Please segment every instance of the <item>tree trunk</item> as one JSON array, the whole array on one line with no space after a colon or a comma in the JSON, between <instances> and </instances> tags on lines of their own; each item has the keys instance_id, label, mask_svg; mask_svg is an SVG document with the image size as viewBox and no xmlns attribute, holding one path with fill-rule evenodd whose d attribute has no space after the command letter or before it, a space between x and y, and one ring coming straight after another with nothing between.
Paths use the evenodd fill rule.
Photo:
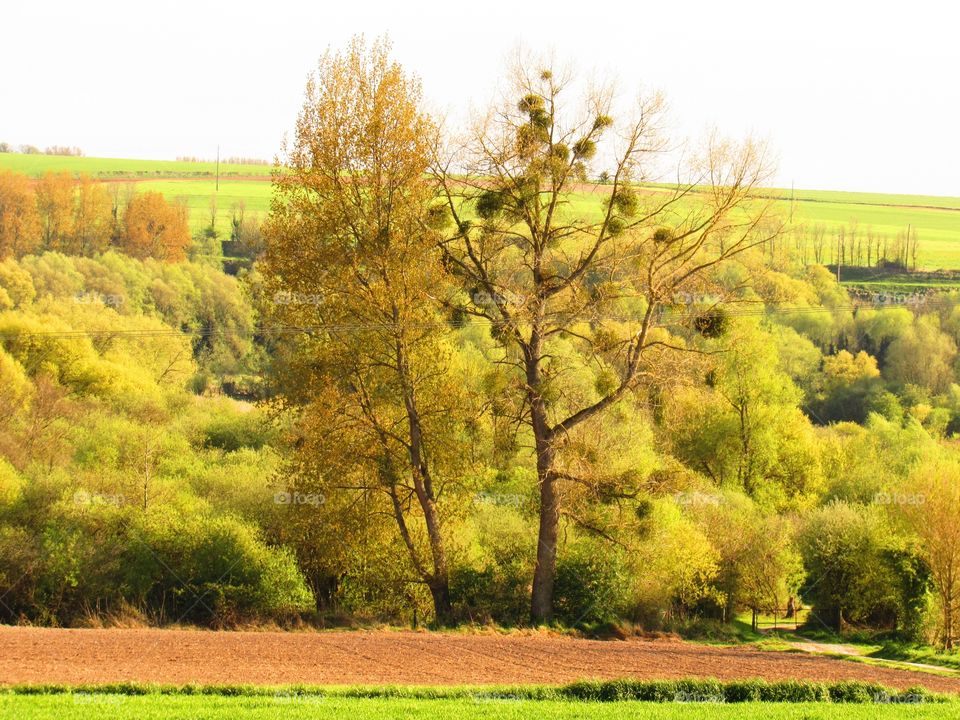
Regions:
<instances>
[{"instance_id":1,"label":"tree trunk","mask_svg":"<svg viewBox=\"0 0 960 720\"><path fill-rule=\"evenodd\" d=\"M944 616L943 620L944 624L944 649L951 652L954 646L953 639L953 602L952 593L948 592L943 595Z\"/></svg>"},{"instance_id":2,"label":"tree trunk","mask_svg":"<svg viewBox=\"0 0 960 720\"><path fill-rule=\"evenodd\" d=\"M440 625L450 625L453 616L449 590L449 574L433 486L416 396L404 345L398 341L397 346L398 365L408 422L409 442L409 458L415 493L424 516L429 541L432 563L432 571L425 579L433 597L436 621Z\"/></svg>"},{"instance_id":3,"label":"tree trunk","mask_svg":"<svg viewBox=\"0 0 960 720\"><path fill-rule=\"evenodd\" d=\"M429 586L433 601L436 623L441 626L448 626L452 624L453 620L452 606L450 597L448 577L445 573L442 578L436 578Z\"/></svg>"},{"instance_id":4,"label":"tree trunk","mask_svg":"<svg viewBox=\"0 0 960 720\"><path fill-rule=\"evenodd\" d=\"M559 497L556 491L555 480L552 474L553 454L552 448L543 448L538 440L537 461L538 480L540 488L540 517L536 558L531 601L531 619L534 624L548 623L552 619L554 582L556 567L557 545L559 525Z\"/></svg>"},{"instance_id":5,"label":"tree trunk","mask_svg":"<svg viewBox=\"0 0 960 720\"><path fill-rule=\"evenodd\" d=\"M541 624L552 620L554 582L555 576L560 510L560 500L555 483L553 468L555 457L553 433L548 423L546 404L541 393L540 354L540 336L536 328L532 335L526 359L526 375L532 428L535 442L537 469L537 477L540 493L539 525L536 558L531 598L531 620L533 624Z\"/></svg>"}]
</instances>

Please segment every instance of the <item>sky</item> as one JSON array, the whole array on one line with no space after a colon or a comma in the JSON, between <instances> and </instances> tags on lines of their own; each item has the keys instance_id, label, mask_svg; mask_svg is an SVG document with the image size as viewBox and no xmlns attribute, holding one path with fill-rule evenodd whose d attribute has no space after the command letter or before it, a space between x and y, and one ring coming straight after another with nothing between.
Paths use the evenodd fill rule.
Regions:
<instances>
[{"instance_id":1,"label":"sky","mask_svg":"<svg viewBox=\"0 0 960 720\"><path fill-rule=\"evenodd\" d=\"M270 1L136 3L95 0L60 2L19 0L1 7L0 140L15 144L79 146L88 156L170 159L180 156L214 157L218 143L223 156L273 158L295 121L307 76L326 49L343 47L353 34L390 35L395 59L421 78L431 106L456 121L492 99L507 58L517 47L554 54L587 75L614 75L624 93L658 89L667 97L672 137L694 141L712 129L735 139L750 134L768 140L777 160L776 186L960 196L960 62L959 11L945 0L877 1L841 0L790 3L742 1L581 2L522 0L458 3L421 0L309 2Z\"/></svg>"}]
</instances>

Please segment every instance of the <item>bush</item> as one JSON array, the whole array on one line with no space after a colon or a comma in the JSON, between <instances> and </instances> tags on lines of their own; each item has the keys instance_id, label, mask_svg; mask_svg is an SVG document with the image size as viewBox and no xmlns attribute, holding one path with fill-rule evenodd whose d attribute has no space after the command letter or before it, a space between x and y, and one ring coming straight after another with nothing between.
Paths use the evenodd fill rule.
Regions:
<instances>
[{"instance_id":1,"label":"bush","mask_svg":"<svg viewBox=\"0 0 960 720\"><path fill-rule=\"evenodd\" d=\"M882 697L888 692L886 688L877 684L854 681L832 683L829 687L829 694L831 702L844 703L863 703L874 702L877 697Z\"/></svg>"},{"instance_id":2,"label":"bush","mask_svg":"<svg viewBox=\"0 0 960 720\"><path fill-rule=\"evenodd\" d=\"M239 621L279 617L313 609L313 599L289 550L267 547L254 526L231 517L207 517L194 513L184 516L161 517L158 511L133 530L139 541L131 543L124 567L128 585L136 590L136 600L163 613L158 619L162 622L187 620L212 625L229 625Z\"/></svg>"},{"instance_id":3,"label":"bush","mask_svg":"<svg viewBox=\"0 0 960 720\"><path fill-rule=\"evenodd\" d=\"M815 616L840 631L845 623L876 628L894 629L907 636L919 631L929 580L929 572L922 562L889 525L877 507L835 502L810 514L799 538L809 585L801 590L803 596L813 603Z\"/></svg>"},{"instance_id":4,"label":"bush","mask_svg":"<svg viewBox=\"0 0 960 720\"><path fill-rule=\"evenodd\" d=\"M532 571L529 553L529 538L524 519L515 507L484 502L479 504L472 521L463 528L464 542L471 547L471 556L451 568L450 580L451 600L458 616L464 621L484 623L493 622L508 626L524 625L529 618L530 578Z\"/></svg>"},{"instance_id":5,"label":"bush","mask_svg":"<svg viewBox=\"0 0 960 720\"><path fill-rule=\"evenodd\" d=\"M233 452L243 448L260 449L273 440L275 434L262 415L256 412L240 413L229 413L225 407L223 412L213 417L203 430L203 446L210 448L215 448L228 452Z\"/></svg>"},{"instance_id":6,"label":"bush","mask_svg":"<svg viewBox=\"0 0 960 720\"><path fill-rule=\"evenodd\" d=\"M627 574L619 554L614 549L598 547L594 544L584 542L559 558L554 588L554 614L558 621L569 626L577 626L614 620L622 615L627 604L626 589L629 585Z\"/></svg>"},{"instance_id":7,"label":"bush","mask_svg":"<svg viewBox=\"0 0 960 720\"><path fill-rule=\"evenodd\" d=\"M526 621L529 611L529 600L527 586L528 579L513 567L498 568L491 566L479 568L459 565L451 571L450 582L451 601L458 616L465 621L479 623L493 622L507 626L521 625Z\"/></svg>"}]
</instances>

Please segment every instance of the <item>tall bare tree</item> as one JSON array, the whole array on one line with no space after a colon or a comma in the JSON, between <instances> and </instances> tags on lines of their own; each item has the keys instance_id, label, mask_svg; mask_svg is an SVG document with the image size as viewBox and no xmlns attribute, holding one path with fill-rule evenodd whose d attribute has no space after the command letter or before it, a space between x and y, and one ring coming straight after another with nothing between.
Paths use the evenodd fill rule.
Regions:
<instances>
[{"instance_id":1,"label":"tall bare tree","mask_svg":"<svg viewBox=\"0 0 960 720\"><path fill-rule=\"evenodd\" d=\"M615 112L617 96L609 87L578 89L575 76L552 65L519 58L511 71L505 99L476 120L464 142L435 163L454 229L440 245L448 268L459 281L461 296L447 299L467 314L488 322L505 349L504 361L515 369L518 420L530 433L539 494L539 526L531 604L531 620L542 623L551 617L564 485L585 482L563 459L576 429L600 418L646 378L663 373L685 342L666 328L679 322L708 334L719 329L721 314L710 306L713 271L726 260L777 235L780 225L769 221L770 203L754 196L769 173L763 146L753 141L735 145L712 137L680 182L655 188L645 185L664 146L660 130L664 104L659 94L645 97L621 116ZM567 386L571 361L596 374L592 391ZM576 349L578 361L558 352L560 343ZM676 317L667 312L679 303L689 306ZM607 183L590 183L602 171Z\"/></svg>"}]
</instances>

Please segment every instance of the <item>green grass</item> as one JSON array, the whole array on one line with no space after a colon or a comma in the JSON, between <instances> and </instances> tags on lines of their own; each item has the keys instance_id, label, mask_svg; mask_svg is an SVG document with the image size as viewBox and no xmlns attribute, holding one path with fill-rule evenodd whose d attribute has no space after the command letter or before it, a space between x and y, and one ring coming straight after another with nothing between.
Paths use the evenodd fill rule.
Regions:
<instances>
[{"instance_id":1,"label":"green grass","mask_svg":"<svg viewBox=\"0 0 960 720\"><path fill-rule=\"evenodd\" d=\"M216 162L189 162L154 160L58 156L52 156L36 154L0 153L0 168L34 176L50 171L78 174L85 173L91 176L106 179L162 177L175 177L216 176ZM221 177L236 175L269 177L272 168L268 165L221 163L219 169Z\"/></svg>"},{"instance_id":2,"label":"green grass","mask_svg":"<svg viewBox=\"0 0 960 720\"><path fill-rule=\"evenodd\" d=\"M875 685L848 682L827 685L807 682L768 683L757 681L721 683L709 680L642 682L625 680L575 683L566 686L470 687L378 687L150 686L126 683L102 686L17 686L0 689L0 717L88 720L94 718L138 719L189 718L220 720L272 718L352 718L356 720L392 718L580 718L584 720L614 718L647 718L659 720L743 718L747 720L776 719L911 718L935 719L957 717L960 707L959 700L915 690L896 693Z\"/></svg>"},{"instance_id":3,"label":"green grass","mask_svg":"<svg viewBox=\"0 0 960 720\"><path fill-rule=\"evenodd\" d=\"M887 205L888 196L875 196L871 204L850 204L839 202L795 202L794 221L815 225L822 222L828 229L828 242L834 228L841 226L849 227L856 221L858 234L862 236L868 231L885 235L892 241L909 226L916 231L919 241L918 264L925 269L960 268L960 209L949 210L907 206ZM777 201L781 211L789 211L789 201Z\"/></svg>"},{"instance_id":4,"label":"green grass","mask_svg":"<svg viewBox=\"0 0 960 720\"><path fill-rule=\"evenodd\" d=\"M880 204L900 206L938 208L960 210L960 197L929 196L921 195L864 193L856 192L821 190L794 190L793 195L795 202L817 202L838 203L851 205L860 204L876 205ZM779 197L785 200L789 200L791 191L784 189L772 191Z\"/></svg>"},{"instance_id":5,"label":"green grass","mask_svg":"<svg viewBox=\"0 0 960 720\"><path fill-rule=\"evenodd\" d=\"M233 206L240 203L245 205L247 213L259 214L262 219L269 210L272 189L268 178L263 181L249 180L220 180L218 193L215 188L215 179L163 180L153 180L137 182L135 186L138 192L159 192L168 198L182 200L190 211L191 223L196 229L209 223L211 200L216 197L217 217L216 227L222 239L229 239L231 215Z\"/></svg>"},{"instance_id":6,"label":"green grass","mask_svg":"<svg viewBox=\"0 0 960 720\"><path fill-rule=\"evenodd\" d=\"M960 671L960 652L947 653L931 646L913 646L887 643L868 652L868 657L883 659L927 664L940 666Z\"/></svg>"},{"instance_id":7,"label":"green grass","mask_svg":"<svg viewBox=\"0 0 960 720\"><path fill-rule=\"evenodd\" d=\"M898 718L929 720L956 718L960 710L955 704L887 704L849 705L802 703L773 705L761 703L730 705L714 703L683 703L524 701L488 699L457 699L453 700L317 698L292 695L267 697L78 695L46 695L24 696L0 696L0 717L27 720L54 718L69 720L115 719L120 720L158 720L162 718L190 718L194 720L249 720L351 718L355 720L386 720L392 718L420 718L462 720L481 718L519 718L600 720L630 718L649 720L883 720Z\"/></svg>"},{"instance_id":8,"label":"green grass","mask_svg":"<svg viewBox=\"0 0 960 720\"><path fill-rule=\"evenodd\" d=\"M759 680L722 681L696 678L683 680L582 680L567 685L463 686L419 686L397 685L371 686L318 686L296 685L283 686L241 685L160 685L123 682L97 685L31 684L0 687L0 696L38 696L51 695L152 697L205 696L241 697L288 697L322 699L390 699L427 700L613 702L633 701L646 702L788 703L809 702L836 703L877 703L879 698L896 702L957 703L957 697L930 693L920 687L900 692L875 683L844 681L830 683L796 680L770 682Z\"/></svg>"},{"instance_id":9,"label":"green grass","mask_svg":"<svg viewBox=\"0 0 960 720\"><path fill-rule=\"evenodd\" d=\"M887 235L891 241L910 224L919 237L919 265L925 269L960 269L960 199L913 196L815 192L819 200L795 200L794 205L794 223L821 224L828 226L828 233L838 226L848 226L856 220L860 234L870 229L875 233ZM191 210L194 224L203 223L208 216L211 198L216 194L218 209L218 230L228 230L230 206L242 200L249 211L264 213L268 212L271 193L269 182L248 179L221 181L219 193L215 192L213 179L179 180L148 180L136 183L137 189L159 191L170 197L183 198ZM572 198L568 212L600 215L602 204L600 198L589 193L579 193ZM789 200L777 200L777 210L785 217L789 217L790 205ZM939 202L942 207L957 207L957 209L932 209L930 205ZM850 202L841 201L846 195L857 199ZM913 205L895 205L900 202L917 204Z\"/></svg>"}]
</instances>

